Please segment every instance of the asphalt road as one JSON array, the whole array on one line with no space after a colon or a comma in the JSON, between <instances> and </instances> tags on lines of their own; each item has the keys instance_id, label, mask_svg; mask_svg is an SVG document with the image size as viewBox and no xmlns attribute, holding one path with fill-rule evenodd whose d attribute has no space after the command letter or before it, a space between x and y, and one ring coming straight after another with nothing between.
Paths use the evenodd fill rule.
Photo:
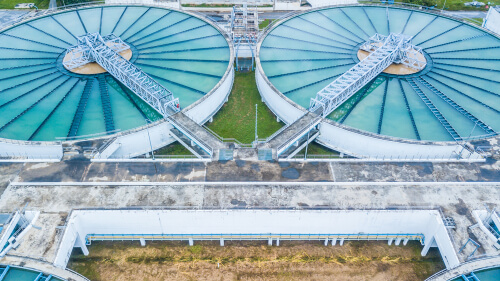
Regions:
<instances>
[{"instance_id":1,"label":"asphalt road","mask_svg":"<svg viewBox=\"0 0 500 281\"><path fill-rule=\"evenodd\" d=\"M482 11L445 11L444 14L456 17L463 18L485 18L487 13L488 12Z\"/></svg>"}]
</instances>

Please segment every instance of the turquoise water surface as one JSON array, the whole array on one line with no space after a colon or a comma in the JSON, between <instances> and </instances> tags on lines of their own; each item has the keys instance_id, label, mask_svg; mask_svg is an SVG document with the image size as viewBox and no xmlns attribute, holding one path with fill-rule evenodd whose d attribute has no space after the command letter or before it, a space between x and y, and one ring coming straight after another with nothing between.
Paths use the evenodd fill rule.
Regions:
<instances>
[{"instance_id":1,"label":"turquoise water surface","mask_svg":"<svg viewBox=\"0 0 500 281\"><path fill-rule=\"evenodd\" d=\"M48 280L53 281L65 281L65 280L51 275L34 270L20 267L10 266L8 268L4 265L0 265L0 274L5 274L2 280L5 281L44 281Z\"/></svg>"},{"instance_id":2,"label":"turquoise water surface","mask_svg":"<svg viewBox=\"0 0 500 281\"><path fill-rule=\"evenodd\" d=\"M483 270L475 272L474 273L479 279L481 281L496 281L500 280L500 267L496 268L495 268ZM450 280L452 281L467 281L462 278L463 277L459 277L457 278Z\"/></svg>"},{"instance_id":3,"label":"turquoise water surface","mask_svg":"<svg viewBox=\"0 0 500 281\"><path fill-rule=\"evenodd\" d=\"M437 141L453 141L454 139L412 86L407 79L416 79L416 85L432 103L438 114L443 116L461 138L490 136L500 129L500 39L476 27L451 19L432 14L407 9L363 6L328 8L301 14L283 22L268 33L261 44L260 57L262 68L272 84L287 97L305 108L309 107L311 98L340 75L359 62L356 55L360 44L375 34L401 33L413 36L412 43L422 48L428 61L427 68L410 76L382 74L329 115L330 119L361 130L398 138ZM478 119L485 127L474 125ZM436 95L435 89L441 93Z\"/></svg>"},{"instance_id":4,"label":"turquoise water surface","mask_svg":"<svg viewBox=\"0 0 500 281\"><path fill-rule=\"evenodd\" d=\"M70 73L61 66L66 49L76 43L76 37L89 33L98 32L102 35L115 34L131 46L133 53L132 62L172 92L183 108L195 102L206 94L218 83L227 70L230 59L230 50L226 40L218 30L203 20L181 12L149 7L108 6L69 11L33 20L0 33L0 138L41 141L49 141L70 138L82 138L135 128L146 124L145 119L157 120L162 117L109 74L85 75Z\"/></svg>"}]
</instances>

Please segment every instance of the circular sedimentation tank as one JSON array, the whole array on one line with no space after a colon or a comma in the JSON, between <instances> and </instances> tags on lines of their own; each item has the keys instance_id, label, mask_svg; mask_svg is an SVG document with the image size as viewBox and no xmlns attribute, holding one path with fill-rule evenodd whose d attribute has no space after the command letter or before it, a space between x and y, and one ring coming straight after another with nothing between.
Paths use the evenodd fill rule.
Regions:
<instances>
[{"instance_id":1,"label":"circular sedimentation tank","mask_svg":"<svg viewBox=\"0 0 500 281\"><path fill-rule=\"evenodd\" d=\"M305 111L310 105L310 100L319 91L355 65L366 55L360 50L360 46L375 34L400 33L412 37L412 43L423 50L418 54L427 64L422 70L417 71L405 69L400 65L392 65L327 116L327 122L361 133L376 136L388 136L393 139L436 141L454 141L458 139L485 138L496 134L500 129L500 38L478 27L450 18L427 12L408 9L370 6L351 6L323 8L293 16L277 24L267 31L260 43L258 63L266 81L277 95ZM274 111L280 116L279 107L274 107Z\"/></svg>"},{"instance_id":2,"label":"circular sedimentation tank","mask_svg":"<svg viewBox=\"0 0 500 281\"><path fill-rule=\"evenodd\" d=\"M491 267L493 268L475 270L474 273L478 280L485 281L493 281L497 280L500 276L500 266L496 266L498 267ZM461 281L464 279L460 276L449 281ZM466 274L464 275L468 275L470 274Z\"/></svg>"},{"instance_id":3,"label":"circular sedimentation tank","mask_svg":"<svg viewBox=\"0 0 500 281\"><path fill-rule=\"evenodd\" d=\"M90 33L99 33L103 36L113 34L121 38L130 48L123 56L173 93L174 97L179 98L181 108L189 107L216 88L231 69L231 49L225 37L216 27L199 17L175 10L152 7L130 6L107 6L71 10L34 19L0 32L0 138L20 140L46 141L80 139L102 136L143 126L146 122L160 120L162 116L112 76L95 63L69 71L63 65L67 48L77 44L77 37Z\"/></svg>"},{"instance_id":4,"label":"circular sedimentation tank","mask_svg":"<svg viewBox=\"0 0 500 281\"><path fill-rule=\"evenodd\" d=\"M40 271L34 269L16 266L10 265L5 275L3 280L10 281L27 281L40 280L44 280L48 278L49 274L40 272ZM65 279L53 275L49 275L51 276L50 280L57 281L65 281ZM3 272L6 270L7 265L0 265L0 271Z\"/></svg>"}]
</instances>

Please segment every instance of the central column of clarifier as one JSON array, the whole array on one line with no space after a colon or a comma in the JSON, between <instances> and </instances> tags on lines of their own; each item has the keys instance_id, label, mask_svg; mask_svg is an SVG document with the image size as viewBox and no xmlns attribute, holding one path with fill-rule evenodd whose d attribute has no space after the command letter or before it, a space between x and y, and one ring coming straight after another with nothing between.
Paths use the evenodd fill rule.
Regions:
<instances>
[{"instance_id":1,"label":"central column of clarifier","mask_svg":"<svg viewBox=\"0 0 500 281\"><path fill-rule=\"evenodd\" d=\"M96 74L107 73L107 71L101 66L96 62L91 62L81 66L71 69L69 69L65 67L68 71L79 74L83 74L90 75ZM131 49L129 47L129 49L122 51L117 54L119 54L125 59L129 61L132 57L133 54ZM71 48L67 50L66 54L63 59L63 63L68 61L73 57L76 52L76 50L70 50ZM108 43L106 45L110 46Z\"/></svg>"},{"instance_id":2,"label":"central column of clarifier","mask_svg":"<svg viewBox=\"0 0 500 281\"><path fill-rule=\"evenodd\" d=\"M412 68L403 64L393 63L382 72L384 73L396 75L407 75L416 73L422 70L423 69L418 69ZM414 49L412 54L414 54L414 58L425 63L427 63L427 61L422 51ZM360 48L357 53L357 58L361 61L367 57L370 53Z\"/></svg>"}]
</instances>

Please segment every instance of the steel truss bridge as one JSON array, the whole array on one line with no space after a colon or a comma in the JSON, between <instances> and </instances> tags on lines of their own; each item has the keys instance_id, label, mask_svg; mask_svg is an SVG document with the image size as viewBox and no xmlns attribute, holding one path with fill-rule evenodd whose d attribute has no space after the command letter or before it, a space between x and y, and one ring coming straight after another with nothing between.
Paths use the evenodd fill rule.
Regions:
<instances>
[{"instance_id":1,"label":"steel truss bridge","mask_svg":"<svg viewBox=\"0 0 500 281\"><path fill-rule=\"evenodd\" d=\"M165 117L169 116L180 111L179 99L174 97L172 93L140 69L119 54L121 52L131 48L119 38L113 34L103 37L98 33L90 33L85 35L78 37L78 45L70 47L66 52L69 58L62 63L69 70L79 67L92 62L96 62L108 72L153 108Z\"/></svg>"},{"instance_id":2,"label":"steel truss bridge","mask_svg":"<svg viewBox=\"0 0 500 281\"><path fill-rule=\"evenodd\" d=\"M311 99L309 111L326 117L338 107L346 101L353 95L377 76L393 63L402 64L417 70L421 70L425 67L426 62L419 59L421 49L411 44L412 37L401 34L391 33L388 37L380 34L375 34L359 48L370 53L368 56L317 93L316 97Z\"/></svg>"}]
</instances>

